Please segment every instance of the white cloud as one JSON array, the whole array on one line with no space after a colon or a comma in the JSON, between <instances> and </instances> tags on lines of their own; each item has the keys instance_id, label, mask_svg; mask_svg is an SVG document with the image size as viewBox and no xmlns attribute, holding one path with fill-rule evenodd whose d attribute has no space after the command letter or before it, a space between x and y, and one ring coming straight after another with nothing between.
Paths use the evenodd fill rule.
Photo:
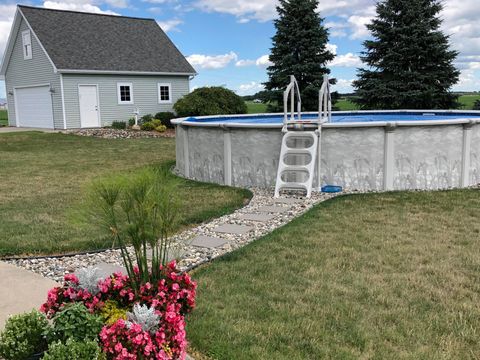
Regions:
<instances>
[{"instance_id":1,"label":"white cloud","mask_svg":"<svg viewBox=\"0 0 480 360\"><path fill-rule=\"evenodd\" d=\"M117 15L121 15L111 10L102 10L99 6L93 5L89 2L79 1L70 2L66 1L65 2L55 1L46 1L43 3L43 7L48 8L62 10L66 10L86 12L93 13L102 14Z\"/></svg>"},{"instance_id":2,"label":"white cloud","mask_svg":"<svg viewBox=\"0 0 480 360\"><path fill-rule=\"evenodd\" d=\"M218 69L226 67L229 63L238 59L237 54L232 51L226 54L220 55L211 55L193 54L187 57L187 61L188 60L192 66L197 67L203 69Z\"/></svg>"},{"instance_id":3,"label":"white cloud","mask_svg":"<svg viewBox=\"0 0 480 360\"><path fill-rule=\"evenodd\" d=\"M355 55L352 53L346 53L348 54L340 55L336 55L336 57L331 61L329 65L333 67L357 67L362 66L362 62L359 56Z\"/></svg>"},{"instance_id":4,"label":"white cloud","mask_svg":"<svg viewBox=\"0 0 480 360\"><path fill-rule=\"evenodd\" d=\"M238 60L235 64L235 66L240 67L244 67L248 66L255 65L256 61L254 60Z\"/></svg>"},{"instance_id":5,"label":"white cloud","mask_svg":"<svg viewBox=\"0 0 480 360\"><path fill-rule=\"evenodd\" d=\"M15 13L16 9L16 5L0 5L0 59L3 59L3 55L8 39L11 27Z\"/></svg>"},{"instance_id":6,"label":"white cloud","mask_svg":"<svg viewBox=\"0 0 480 360\"><path fill-rule=\"evenodd\" d=\"M352 84L354 80L353 79L349 80L343 79L337 79L337 83L333 86L333 91L337 91L340 93L349 93L354 91L353 88Z\"/></svg>"},{"instance_id":7,"label":"white cloud","mask_svg":"<svg viewBox=\"0 0 480 360\"><path fill-rule=\"evenodd\" d=\"M254 82L256 81L252 81L250 82L245 84L241 84L238 88L237 93L240 95L248 95L253 94L259 91L264 90L264 86L260 83Z\"/></svg>"},{"instance_id":8,"label":"white cloud","mask_svg":"<svg viewBox=\"0 0 480 360\"><path fill-rule=\"evenodd\" d=\"M253 19L264 22L271 20L275 17L276 13L275 7L278 1L274 0L254 0L256 1L248 0L197 0L196 6L206 12L217 12L230 14L240 18L244 22L247 20Z\"/></svg>"},{"instance_id":9,"label":"white cloud","mask_svg":"<svg viewBox=\"0 0 480 360\"><path fill-rule=\"evenodd\" d=\"M179 19L169 19L171 20L161 21L157 21L158 25L166 32L173 31L179 31L178 28L179 25L183 24L183 21Z\"/></svg>"},{"instance_id":10,"label":"white cloud","mask_svg":"<svg viewBox=\"0 0 480 360\"><path fill-rule=\"evenodd\" d=\"M264 55L260 57L255 61L256 65L260 67L267 67L272 65L273 64L269 59L269 55Z\"/></svg>"},{"instance_id":11,"label":"white cloud","mask_svg":"<svg viewBox=\"0 0 480 360\"><path fill-rule=\"evenodd\" d=\"M330 51L333 55L336 55L337 53L338 46L334 44L328 43L326 45L326 50Z\"/></svg>"}]
</instances>

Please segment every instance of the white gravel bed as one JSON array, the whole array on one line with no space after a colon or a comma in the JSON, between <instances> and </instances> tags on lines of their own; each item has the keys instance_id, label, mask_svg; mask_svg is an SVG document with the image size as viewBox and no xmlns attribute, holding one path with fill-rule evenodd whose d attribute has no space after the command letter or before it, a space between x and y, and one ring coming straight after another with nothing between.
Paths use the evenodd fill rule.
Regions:
<instances>
[{"instance_id":1,"label":"white gravel bed","mask_svg":"<svg viewBox=\"0 0 480 360\"><path fill-rule=\"evenodd\" d=\"M284 225L308 210L315 204L329 199L340 194L325 194L314 192L310 199L299 197L302 201L291 204L275 204L272 190L258 189L251 189L254 195L249 204L231 214L226 215L177 234L172 237L174 244L170 252L172 256L178 258L178 265L181 270L186 270L199 265L243 246L271 232L275 229ZM8 260L7 262L37 273L57 281L62 281L64 275L73 272L82 267L94 266L100 263L106 263L118 266L124 266L119 250L113 249L102 252L61 257L54 257ZM241 215L248 213L258 213L261 206L275 206L288 208L288 211L281 213L274 213L274 218L266 223L239 219ZM200 235L223 239L228 242L219 248L206 248L189 245L193 238ZM252 226L253 230L244 234L232 234L218 233L213 230L221 224L234 224Z\"/></svg>"}]
</instances>

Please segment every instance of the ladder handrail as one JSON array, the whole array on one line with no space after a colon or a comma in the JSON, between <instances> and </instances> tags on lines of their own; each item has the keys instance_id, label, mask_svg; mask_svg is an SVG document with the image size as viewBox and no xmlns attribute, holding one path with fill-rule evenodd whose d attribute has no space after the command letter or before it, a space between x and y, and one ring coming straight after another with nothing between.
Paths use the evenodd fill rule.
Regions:
<instances>
[{"instance_id":1,"label":"ladder handrail","mask_svg":"<svg viewBox=\"0 0 480 360\"><path fill-rule=\"evenodd\" d=\"M301 98L299 86L297 81L294 75L290 75L290 82L283 94L284 110L284 126L286 126L288 122L288 118L289 112L290 114L290 121L295 120L294 113L295 115L295 95L297 95L297 112L298 120L301 120ZM290 112L288 110L288 98L290 95Z\"/></svg>"},{"instance_id":2,"label":"ladder handrail","mask_svg":"<svg viewBox=\"0 0 480 360\"><path fill-rule=\"evenodd\" d=\"M332 108L331 95L330 84L328 75L324 75L322 85L319 91L319 119L320 123L323 122L330 122L332 114Z\"/></svg>"}]
</instances>

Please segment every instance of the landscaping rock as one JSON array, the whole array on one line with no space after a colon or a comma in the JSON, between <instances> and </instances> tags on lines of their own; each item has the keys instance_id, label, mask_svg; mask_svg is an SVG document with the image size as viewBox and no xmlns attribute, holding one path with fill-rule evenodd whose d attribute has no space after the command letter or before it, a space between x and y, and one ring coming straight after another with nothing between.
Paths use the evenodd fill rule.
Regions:
<instances>
[{"instance_id":1,"label":"landscaping rock","mask_svg":"<svg viewBox=\"0 0 480 360\"><path fill-rule=\"evenodd\" d=\"M67 130L62 133L77 135L82 136L86 136L102 138L111 139L123 139L146 138L175 138L175 132L172 128L162 133L155 131L124 130L115 129L109 128L98 128L96 129L87 129Z\"/></svg>"},{"instance_id":2,"label":"landscaping rock","mask_svg":"<svg viewBox=\"0 0 480 360\"><path fill-rule=\"evenodd\" d=\"M244 207L232 213L172 236L172 244L168 254L177 254L179 270L187 270L241 247L269 233L278 227L282 226L304 213L317 203L324 201L343 193L335 194L312 193L312 197L308 199L296 196L292 198L297 199L274 207L286 210L282 212L275 212L274 216L265 221L254 220L251 215L262 213L261 209L270 209L275 202L272 189L251 189L254 195L251 201ZM123 266L120 250L112 249L96 253L82 254L71 256L21 259L15 259L7 261L10 263L42 275L56 281L62 281L64 275L73 272L78 268L96 266L100 263L105 263L117 266ZM199 237L210 238L219 238L218 227L225 224L245 226L249 227L250 231L238 234L232 233L222 233L221 237L223 244L215 243L209 244L203 242L207 247L194 246L194 240ZM133 254L133 249L129 249L129 251Z\"/></svg>"}]
</instances>

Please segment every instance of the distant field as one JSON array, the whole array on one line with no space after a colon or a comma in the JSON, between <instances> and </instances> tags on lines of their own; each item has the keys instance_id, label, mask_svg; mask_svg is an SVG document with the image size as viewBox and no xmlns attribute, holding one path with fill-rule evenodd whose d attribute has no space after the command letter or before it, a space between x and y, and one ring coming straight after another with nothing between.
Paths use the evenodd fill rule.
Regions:
<instances>
[{"instance_id":1,"label":"distant field","mask_svg":"<svg viewBox=\"0 0 480 360\"><path fill-rule=\"evenodd\" d=\"M355 104L347 97L341 97L335 105L340 111L344 111L359 110L359 109L356 104Z\"/></svg>"},{"instance_id":2,"label":"distant field","mask_svg":"<svg viewBox=\"0 0 480 360\"><path fill-rule=\"evenodd\" d=\"M247 113L252 114L259 113L263 113L267 112L267 106L269 105L262 103L255 103L252 101L246 101L247 109Z\"/></svg>"},{"instance_id":3,"label":"distant field","mask_svg":"<svg viewBox=\"0 0 480 360\"><path fill-rule=\"evenodd\" d=\"M4 126L8 125L8 119L7 110L0 110L0 126Z\"/></svg>"},{"instance_id":4,"label":"distant field","mask_svg":"<svg viewBox=\"0 0 480 360\"><path fill-rule=\"evenodd\" d=\"M461 95L459 98L459 102L462 104L461 109L464 110L469 110L473 109L473 106L476 100L480 100L480 94L468 94L466 95Z\"/></svg>"}]
</instances>

